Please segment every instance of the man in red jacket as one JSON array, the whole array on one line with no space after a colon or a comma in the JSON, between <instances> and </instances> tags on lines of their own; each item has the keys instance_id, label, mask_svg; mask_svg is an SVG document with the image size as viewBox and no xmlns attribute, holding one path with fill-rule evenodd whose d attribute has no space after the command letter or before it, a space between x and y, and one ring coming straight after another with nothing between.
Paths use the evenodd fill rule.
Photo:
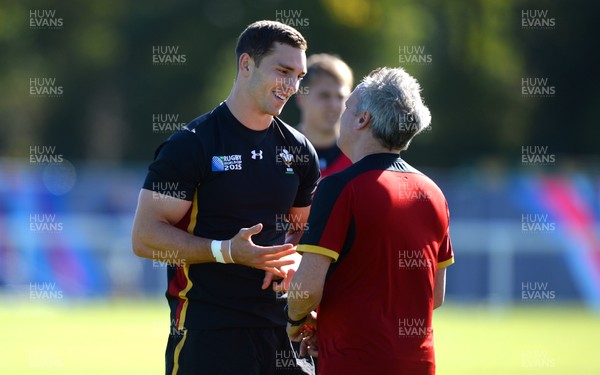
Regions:
<instances>
[{"instance_id":1,"label":"man in red jacket","mask_svg":"<svg viewBox=\"0 0 600 375\"><path fill-rule=\"evenodd\" d=\"M288 334L292 340L302 340L314 350L315 340L311 326L316 329L319 359L318 373L323 375L380 374L433 375L435 371L432 320L432 311L443 303L445 291L446 267L454 262L449 230L449 211L444 195L434 182L404 161L400 156L416 134L429 125L431 119L429 111L422 101L418 82L401 68L383 68L373 72L362 81L346 102L338 145L354 164L341 172L323 179L318 186L306 229L297 250L304 255L292 282L293 293L288 295ZM313 311L318 306L316 320Z\"/></svg>"}]
</instances>

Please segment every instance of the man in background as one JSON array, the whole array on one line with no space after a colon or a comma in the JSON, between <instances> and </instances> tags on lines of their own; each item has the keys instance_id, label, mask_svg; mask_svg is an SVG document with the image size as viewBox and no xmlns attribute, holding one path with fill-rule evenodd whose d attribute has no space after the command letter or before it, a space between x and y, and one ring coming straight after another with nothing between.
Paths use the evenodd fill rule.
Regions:
<instances>
[{"instance_id":1,"label":"man in background","mask_svg":"<svg viewBox=\"0 0 600 375\"><path fill-rule=\"evenodd\" d=\"M336 143L339 133L340 117L344 107L344 103L352 90L353 82L353 73L349 66L342 60L334 55L324 54L312 54L307 60L307 73L305 77L300 83L300 87L296 97L296 102L300 110L300 123L297 128L309 139L317 151L322 177L338 172L351 164L350 160L342 153Z\"/></svg>"},{"instance_id":2,"label":"man in background","mask_svg":"<svg viewBox=\"0 0 600 375\"><path fill-rule=\"evenodd\" d=\"M346 102L338 144L353 163L350 167L321 181L317 190L305 232L297 249L304 255L293 281L298 293L288 296L288 334L292 340L303 340L310 353L315 351L314 327L316 331L319 360L319 375L377 374L382 375L434 375L435 371L432 320L433 310L443 303L445 291L446 267L454 262L449 232L449 211L444 195L434 182L400 158L400 152L407 149L413 137L430 124L430 111L423 103L418 82L401 68L381 68L366 76ZM316 318L313 310L318 306Z\"/></svg>"}]
</instances>

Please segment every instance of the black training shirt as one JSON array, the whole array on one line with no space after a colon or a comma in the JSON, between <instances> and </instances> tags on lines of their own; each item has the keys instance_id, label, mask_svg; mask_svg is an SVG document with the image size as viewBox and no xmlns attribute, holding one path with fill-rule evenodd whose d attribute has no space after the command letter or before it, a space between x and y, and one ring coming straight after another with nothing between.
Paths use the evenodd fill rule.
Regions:
<instances>
[{"instance_id":1,"label":"black training shirt","mask_svg":"<svg viewBox=\"0 0 600 375\"><path fill-rule=\"evenodd\" d=\"M264 246L284 243L290 206L305 207L311 205L313 193L320 176L318 161L314 148L302 134L275 117L267 130L255 131L247 128L232 115L226 104L222 103L210 112L195 119L159 146L143 187L154 192L155 200L169 196L193 202L192 207L176 226L197 236L218 240L228 240L238 233L239 229L263 223L263 231L251 238L254 243ZM171 323L175 329L212 329L238 327L269 327L286 325L282 309L285 302L271 288L260 290L265 271L235 264L204 263L191 265L180 261L167 266L168 286L166 294L171 310ZM164 249L173 252L177 249Z\"/></svg>"}]
</instances>

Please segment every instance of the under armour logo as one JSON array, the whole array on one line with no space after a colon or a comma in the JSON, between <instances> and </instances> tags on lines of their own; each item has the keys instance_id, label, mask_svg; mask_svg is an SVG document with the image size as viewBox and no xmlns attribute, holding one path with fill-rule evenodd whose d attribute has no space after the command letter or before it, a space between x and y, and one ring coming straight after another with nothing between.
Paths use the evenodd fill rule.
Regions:
<instances>
[{"instance_id":1,"label":"under armour logo","mask_svg":"<svg viewBox=\"0 0 600 375\"><path fill-rule=\"evenodd\" d=\"M252 156L252 159L263 159L263 152L264 151L260 150L257 152L256 150L252 150L251 152Z\"/></svg>"}]
</instances>

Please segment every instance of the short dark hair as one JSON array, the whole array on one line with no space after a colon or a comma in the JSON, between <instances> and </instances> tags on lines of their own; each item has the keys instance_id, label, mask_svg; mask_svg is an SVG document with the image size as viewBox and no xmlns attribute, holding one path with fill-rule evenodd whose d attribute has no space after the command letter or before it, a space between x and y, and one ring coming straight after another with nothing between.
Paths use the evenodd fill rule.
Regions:
<instances>
[{"instance_id":1,"label":"short dark hair","mask_svg":"<svg viewBox=\"0 0 600 375\"><path fill-rule=\"evenodd\" d=\"M250 24L239 36L236 48L236 68L242 54L247 53L253 58L257 66L259 65L261 60L273 50L274 44L276 42L288 45L303 50L307 50L307 43L301 33L292 27L279 22L274 21L262 20Z\"/></svg>"},{"instance_id":2,"label":"short dark hair","mask_svg":"<svg viewBox=\"0 0 600 375\"><path fill-rule=\"evenodd\" d=\"M311 55L307 60L307 72L303 79L300 82L300 87L306 87L310 85L314 79L318 79L324 76L327 76L333 79L339 84L347 86L352 91L353 79L353 73L350 67L340 58L338 56L324 53Z\"/></svg>"}]
</instances>

